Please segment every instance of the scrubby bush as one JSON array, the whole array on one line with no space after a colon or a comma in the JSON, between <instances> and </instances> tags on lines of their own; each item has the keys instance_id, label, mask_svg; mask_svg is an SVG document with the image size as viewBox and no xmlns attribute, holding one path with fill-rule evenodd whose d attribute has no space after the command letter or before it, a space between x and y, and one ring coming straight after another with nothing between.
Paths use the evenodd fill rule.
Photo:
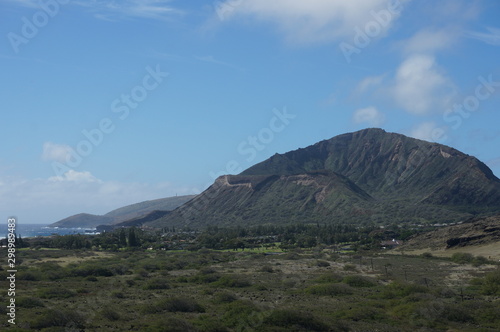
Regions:
<instances>
[{"instance_id":1,"label":"scrubby bush","mask_svg":"<svg viewBox=\"0 0 500 332\"><path fill-rule=\"evenodd\" d=\"M266 265L262 266L259 270L261 272L273 273L274 272L274 268L273 270L272 266L268 265Z\"/></svg>"},{"instance_id":2,"label":"scrubby bush","mask_svg":"<svg viewBox=\"0 0 500 332\"><path fill-rule=\"evenodd\" d=\"M322 260L318 260L316 263L317 266L320 267L329 267L330 265L330 263L326 261Z\"/></svg>"},{"instance_id":3,"label":"scrubby bush","mask_svg":"<svg viewBox=\"0 0 500 332\"><path fill-rule=\"evenodd\" d=\"M33 281L37 281L42 280L42 273L41 273L38 271L21 271L16 275L16 279L20 280Z\"/></svg>"},{"instance_id":4,"label":"scrubby bush","mask_svg":"<svg viewBox=\"0 0 500 332\"><path fill-rule=\"evenodd\" d=\"M70 327L77 328L81 329L85 327L85 319L78 313L74 311L70 310L63 311L50 309L52 310L47 310L41 313L35 320L31 322L31 328L40 329L54 327Z\"/></svg>"},{"instance_id":5,"label":"scrubby bush","mask_svg":"<svg viewBox=\"0 0 500 332\"><path fill-rule=\"evenodd\" d=\"M62 287L51 287L49 288L44 288L40 289L37 291L37 295L41 298L45 299L60 298L69 298L74 296L77 294L73 291Z\"/></svg>"},{"instance_id":6,"label":"scrubby bush","mask_svg":"<svg viewBox=\"0 0 500 332\"><path fill-rule=\"evenodd\" d=\"M98 277L99 276L105 277L109 277L114 275L111 269L106 267L97 266L89 265L85 265L77 268L72 271L72 274L75 276L85 277L92 276Z\"/></svg>"},{"instance_id":7,"label":"scrubby bush","mask_svg":"<svg viewBox=\"0 0 500 332\"><path fill-rule=\"evenodd\" d=\"M318 277L318 278L314 280L319 283L334 283L341 282L344 278L343 276L336 273L326 273L328 274L324 274Z\"/></svg>"},{"instance_id":8,"label":"scrubby bush","mask_svg":"<svg viewBox=\"0 0 500 332\"><path fill-rule=\"evenodd\" d=\"M251 284L248 280L244 279L240 276L230 275L226 275L222 277L215 283L214 284L218 286L223 287L241 288L250 286Z\"/></svg>"},{"instance_id":9,"label":"scrubby bush","mask_svg":"<svg viewBox=\"0 0 500 332\"><path fill-rule=\"evenodd\" d=\"M101 310L100 314L102 317L110 321L116 321L120 320L121 317L120 314L111 308L109 307L105 307Z\"/></svg>"},{"instance_id":10,"label":"scrubby bush","mask_svg":"<svg viewBox=\"0 0 500 332\"><path fill-rule=\"evenodd\" d=\"M487 295L500 295L500 270L496 270L496 271L488 273L482 280L481 287L481 293Z\"/></svg>"},{"instance_id":11,"label":"scrubby bush","mask_svg":"<svg viewBox=\"0 0 500 332\"><path fill-rule=\"evenodd\" d=\"M307 288L305 290L306 293L314 295L327 296L336 296L349 295L353 293L353 291L351 287L347 285L343 284L322 284L318 285L314 285Z\"/></svg>"},{"instance_id":12,"label":"scrubby bush","mask_svg":"<svg viewBox=\"0 0 500 332\"><path fill-rule=\"evenodd\" d=\"M232 294L234 293L224 292L220 292L222 293L217 293L214 297L214 302L217 303L230 303L236 301L237 299L236 295Z\"/></svg>"},{"instance_id":13,"label":"scrubby bush","mask_svg":"<svg viewBox=\"0 0 500 332\"><path fill-rule=\"evenodd\" d=\"M426 293L430 290L425 286L411 283L407 283L396 281L384 287L380 295L383 298L389 299L396 298L401 298L417 293Z\"/></svg>"},{"instance_id":14,"label":"scrubby bush","mask_svg":"<svg viewBox=\"0 0 500 332\"><path fill-rule=\"evenodd\" d=\"M166 280L164 279L155 278L148 281L143 287L144 290L154 290L165 289L169 289L170 287Z\"/></svg>"},{"instance_id":15,"label":"scrubby bush","mask_svg":"<svg viewBox=\"0 0 500 332\"><path fill-rule=\"evenodd\" d=\"M22 308L28 308L43 307L45 306L43 302L40 299L31 297L20 297L16 299L16 305Z\"/></svg>"},{"instance_id":16,"label":"scrubby bush","mask_svg":"<svg viewBox=\"0 0 500 332\"><path fill-rule=\"evenodd\" d=\"M466 253L457 252L452 255L451 258L452 261L458 264L465 264L472 263L474 259L474 257L472 254Z\"/></svg>"},{"instance_id":17,"label":"scrubby bush","mask_svg":"<svg viewBox=\"0 0 500 332\"><path fill-rule=\"evenodd\" d=\"M285 328L289 331L300 331L304 330L313 331L329 331L330 329L328 326L319 320L310 313L306 312L292 310L286 309L282 309L273 311L269 316L264 319L264 323L267 325Z\"/></svg>"},{"instance_id":18,"label":"scrubby bush","mask_svg":"<svg viewBox=\"0 0 500 332\"><path fill-rule=\"evenodd\" d=\"M195 332L197 331L190 322L183 319L172 317L168 317L170 318L165 319L153 324L150 328L143 329L143 331L148 332ZM211 330L204 329L203 331L209 331Z\"/></svg>"},{"instance_id":19,"label":"scrubby bush","mask_svg":"<svg viewBox=\"0 0 500 332\"><path fill-rule=\"evenodd\" d=\"M166 311L169 312L197 312L201 313L206 311L204 308L194 300L189 298L181 298L166 298L159 301L153 304L149 304L144 307L143 308L142 312L148 314L152 314Z\"/></svg>"},{"instance_id":20,"label":"scrubby bush","mask_svg":"<svg viewBox=\"0 0 500 332\"><path fill-rule=\"evenodd\" d=\"M376 286L376 281L371 278L362 276L354 275L352 276L346 276L343 280L343 282L353 287L372 287Z\"/></svg>"},{"instance_id":21,"label":"scrubby bush","mask_svg":"<svg viewBox=\"0 0 500 332\"><path fill-rule=\"evenodd\" d=\"M222 319L224 325L231 327L236 327L247 321L248 318L254 315L259 313L261 310L253 303L249 301L243 300L238 300L227 304L223 306L224 313Z\"/></svg>"}]
</instances>

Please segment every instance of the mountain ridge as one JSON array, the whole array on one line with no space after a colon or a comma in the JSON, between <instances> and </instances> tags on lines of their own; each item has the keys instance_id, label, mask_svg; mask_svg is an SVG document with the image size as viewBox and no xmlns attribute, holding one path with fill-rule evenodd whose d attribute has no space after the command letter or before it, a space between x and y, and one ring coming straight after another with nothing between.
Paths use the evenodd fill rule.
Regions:
<instances>
[{"instance_id":1,"label":"mountain ridge","mask_svg":"<svg viewBox=\"0 0 500 332\"><path fill-rule=\"evenodd\" d=\"M384 223L459 222L480 214L500 212L500 181L486 165L477 159L445 145L419 140L395 133L390 133L378 128L370 128L351 133L342 134L306 147L275 155L264 161L250 167L239 174L221 176L206 190L191 201L176 209L166 216L145 224L152 227L192 225L198 227L213 225L235 226L239 224L288 223L292 222L315 223L319 222Z\"/></svg>"},{"instance_id":2,"label":"mountain ridge","mask_svg":"<svg viewBox=\"0 0 500 332\"><path fill-rule=\"evenodd\" d=\"M77 214L63 219L49 225L49 227L76 228L93 228L100 225L112 225L141 217L158 210L166 211L170 211L194 198L197 195L183 195L145 201L128 205L120 208L115 209L103 215L96 215L85 213Z\"/></svg>"}]
</instances>

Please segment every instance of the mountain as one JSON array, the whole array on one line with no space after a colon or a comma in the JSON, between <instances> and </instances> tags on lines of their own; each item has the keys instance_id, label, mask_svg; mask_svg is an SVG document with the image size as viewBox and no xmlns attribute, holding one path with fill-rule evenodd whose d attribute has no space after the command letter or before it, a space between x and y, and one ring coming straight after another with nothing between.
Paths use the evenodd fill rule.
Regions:
<instances>
[{"instance_id":1,"label":"mountain","mask_svg":"<svg viewBox=\"0 0 500 332\"><path fill-rule=\"evenodd\" d=\"M485 164L473 157L447 146L415 139L394 133L388 133L381 129L367 129L356 132L340 135L307 147L274 156L249 168L238 175L227 175L219 177L212 186L192 200L163 217L145 224L152 227L177 226L203 227L209 225L250 225L267 224L335 222L391 224L404 222L413 223L457 222L468 219L475 215L500 212L500 181Z\"/></svg>"},{"instance_id":2,"label":"mountain","mask_svg":"<svg viewBox=\"0 0 500 332\"><path fill-rule=\"evenodd\" d=\"M495 216L473 218L461 224L445 227L414 236L402 245L399 249L404 251L419 250L427 250L431 251L463 248L468 247L486 246L493 244L500 244L500 214Z\"/></svg>"},{"instance_id":3,"label":"mountain","mask_svg":"<svg viewBox=\"0 0 500 332\"><path fill-rule=\"evenodd\" d=\"M142 217L154 211L171 211L192 199L196 196L194 195L187 195L185 196L178 196L159 199L146 201L130 205L110 211L104 215L96 215L83 213L71 216L49 225L49 227L78 228L93 228L99 225L111 225L137 218ZM160 217L166 214L161 215L157 213L156 216Z\"/></svg>"}]
</instances>

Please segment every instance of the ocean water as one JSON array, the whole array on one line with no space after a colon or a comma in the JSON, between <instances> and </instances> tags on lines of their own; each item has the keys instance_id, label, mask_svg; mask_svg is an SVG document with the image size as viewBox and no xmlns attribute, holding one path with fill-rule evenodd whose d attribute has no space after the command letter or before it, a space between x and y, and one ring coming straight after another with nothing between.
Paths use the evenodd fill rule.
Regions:
<instances>
[{"instance_id":1,"label":"ocean water","mask_svg":"<svg viewBox=\"0 0 500 332\"><path fill-rule=\"evenodd\" d=\"M65 228L49 227L45 224L30 224L16 223L16 234L21 236L23 238L42 236L48 236L56 234L61 235L78 234L82 234L87 233L96 229L92 228ZM8 233L7 225L6 223L0 227L0 239L6 238Z\"/></svg>"}]
</instances>

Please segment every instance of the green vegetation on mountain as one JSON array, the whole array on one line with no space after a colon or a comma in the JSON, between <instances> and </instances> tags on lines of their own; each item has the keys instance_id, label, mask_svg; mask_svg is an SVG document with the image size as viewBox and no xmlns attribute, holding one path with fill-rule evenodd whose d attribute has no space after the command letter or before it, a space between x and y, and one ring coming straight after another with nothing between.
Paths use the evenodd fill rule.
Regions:
<instances>
[{"instance_id":1,"label":"green vegetation on mountain","mask_svg":"<svg viewBox=\"0 0 500 332\"><path fill-rule=\"evenodd\" d=\"M110 225L115 224L139 217L143 217L148 214L154 211L170 211L187 202L196 196L194 195L187 195L183 196L178 196L146 201L130 205L116 209L103 215L96 215L83 213L71 216L49 225L51 227L78 228L92 228L101 225Z\"/></svg>"},{"instance_id":2,"label":"green vegetation on mountain","mask_svg":"<svg viewBox=\"0 0 500 332\"><path fill-rule=\"evenodd\" d=\"M186 226L197 228L212 225L232 226L241 225L306 223L330 223L383 224L402 223L423 224L460 222L478 215L500 212L500 180L496 178L488 167L475 158L443 145L415 139L378 129L368 129L337 136L310 146L283 154L277 154L237 175L220 176L212 186L192 200L165 216L146 224L151 227Z\"/></svg>"}]
</instances>

